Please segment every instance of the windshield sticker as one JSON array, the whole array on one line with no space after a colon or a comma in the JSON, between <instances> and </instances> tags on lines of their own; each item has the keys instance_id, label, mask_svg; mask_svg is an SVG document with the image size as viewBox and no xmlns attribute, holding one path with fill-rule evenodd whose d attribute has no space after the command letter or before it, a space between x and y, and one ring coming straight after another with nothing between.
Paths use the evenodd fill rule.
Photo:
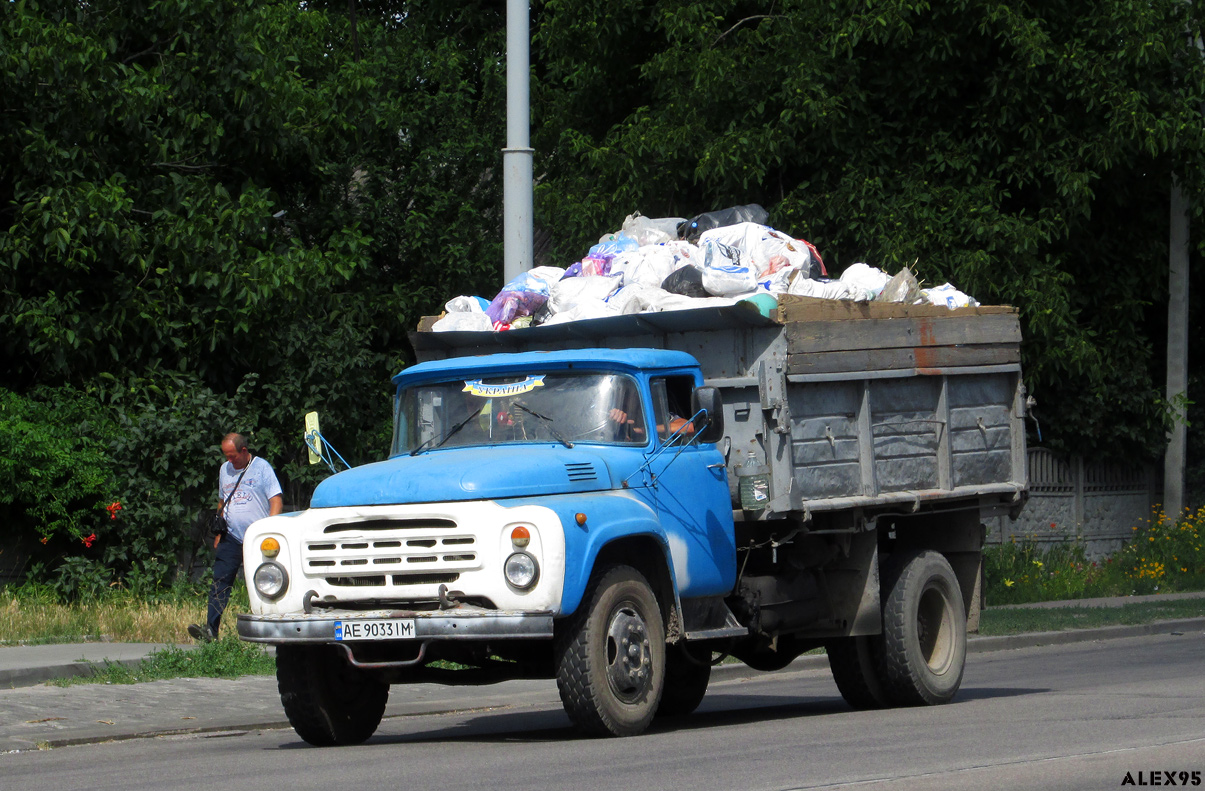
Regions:
<instances>
[{"instance_id":1,"label":"windshield sticker","mask_svg":"<svg viewBox=\"0 0 1205 791\"><path fill-rule=\"evenodd\" d=\"M536 388L544 385L544 375L528 376L524 381L504 384L484 384L482 380L466 380L463 391L479 397L499 397L512 396L530 392Z\"/></svg>"}]
</instances>

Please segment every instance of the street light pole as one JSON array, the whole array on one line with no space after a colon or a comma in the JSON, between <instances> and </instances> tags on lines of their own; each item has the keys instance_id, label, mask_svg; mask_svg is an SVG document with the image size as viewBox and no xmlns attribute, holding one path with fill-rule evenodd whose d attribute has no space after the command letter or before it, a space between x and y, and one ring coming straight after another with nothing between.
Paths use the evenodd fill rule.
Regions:
<instances>
[{"instance_id":1,"label":"street light pole","mask_svg":"<svg viewBox=\"0 0 1205 791\"><path fill-rule=\"evenodd\" d=\"M1166 398L1173 412L1173 423L1164 460L1164 513L1174 520L1179 518L1184 508L1187 426L1186 408L1188 368L1190 234L1189 206L1178 179L1173 172L1169 203L1169 285ZM1195 46L1205 60L1205 42L1189 29L1188 34L1189 47Z\"/></svg>"},{"instance_id":2,"label":"street light pole","mask_svg":"<svg viewBox=\"0 0 1205 791\"><path fill-rule=\"evenodd\" d=\"M1170 196L1169 275L1167 359L1166 398L1172 409L1174 421L1169 436L1164 462L1164 513L1176 520L1184 508L1186 433L1186 412L1184 404L1187 390L1189 288L1189 244L1190 240L1188 204L1179 181L1173 174Z\"/></svg>"},{"instance_id":3,"label":"street light pole","mask_svg":"<svg viewBox=\"0 0 1205 791\"><path fill-rule=\"evenodd\" d=\"M503 149L504 201L504 283L508 283L519 274L533 267L533 150L530 146L530 53L529 0L507 0L507 147Z\"/></svg>"}]
</instances>

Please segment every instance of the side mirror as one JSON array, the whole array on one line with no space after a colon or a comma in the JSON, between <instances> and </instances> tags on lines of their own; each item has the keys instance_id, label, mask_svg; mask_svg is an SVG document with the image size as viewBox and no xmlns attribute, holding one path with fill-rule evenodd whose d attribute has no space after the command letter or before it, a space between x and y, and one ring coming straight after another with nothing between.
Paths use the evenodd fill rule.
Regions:
<instances>
[{"instance_id":1,"label":"side mirror","mask_svg":"<svg viewBox=\"0 0 1205 791\"><path fill-rule=\"evenodd\" d=\"M691 403L692 414L697 414L701 409L706 411L705 424L698 428L696 435L699 442L704 443L715 443L724 437L723 407L722 398L718 389L714 387L704 386L693 389Z\"/></svg>"}]
</instances>

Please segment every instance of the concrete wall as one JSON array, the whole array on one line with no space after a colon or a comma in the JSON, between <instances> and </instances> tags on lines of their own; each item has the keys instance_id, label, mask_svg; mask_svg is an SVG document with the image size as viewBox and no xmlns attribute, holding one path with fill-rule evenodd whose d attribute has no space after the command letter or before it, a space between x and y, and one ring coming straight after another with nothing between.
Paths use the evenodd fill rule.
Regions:
<instances>
[{"instance_id":1,"label":"concrete wall","mask_svg":"<svg viewBox=\"0 0 1205 791\"><path fill-rule=\"evenodd\" d=\"M1162 498L1157 471L1151 466L1132 468L1089 461L1079 456L1063 456L1041 447L1028 450L1029 500L1016 522L1003 518L988 522L988 544L1025 539L1044 544L1075 541L1083 542L1088 555L1094 558L1109 555L1116 551L1133 532L1133 528L1151 517L1151 509Z\"/></svg>"}]
</instances>

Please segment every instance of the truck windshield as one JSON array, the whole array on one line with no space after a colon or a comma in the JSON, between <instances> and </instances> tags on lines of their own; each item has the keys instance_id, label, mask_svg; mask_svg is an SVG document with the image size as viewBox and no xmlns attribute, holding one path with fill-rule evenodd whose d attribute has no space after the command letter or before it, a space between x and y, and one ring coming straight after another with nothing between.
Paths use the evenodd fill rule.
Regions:
<instances>
[{"instance_id":1,"label":"truck windshield","mask_svg":"<svg viewBox=\"0 0 1205 791\"><path fill-rule=\"evenodd\" d=\"M394 439L391 455L416 454L437 448L510 443L553 442L565 443L646 444L649 438L636 380L618 373L554 372L416 383L402 389L397 396Z\"/></svg>"}]
</instances>

